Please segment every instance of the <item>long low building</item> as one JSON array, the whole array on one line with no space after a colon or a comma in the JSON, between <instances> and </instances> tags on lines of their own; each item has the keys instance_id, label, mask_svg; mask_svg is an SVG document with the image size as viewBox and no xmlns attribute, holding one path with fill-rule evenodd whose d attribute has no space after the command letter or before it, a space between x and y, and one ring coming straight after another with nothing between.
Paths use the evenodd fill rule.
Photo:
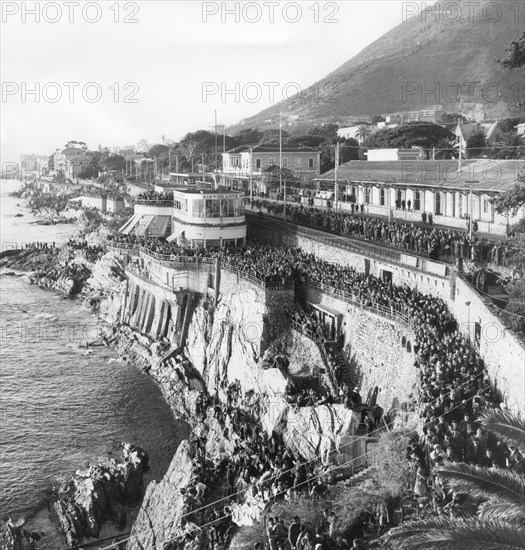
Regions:
<instances>
[{"instance_id":1,"label":"long low building","mask_svg":"<svg viewBox=\"0 0 525 550\"><path fill-rule=\"evenodd\" d=\"M340 166L337 175L339 197L345 195L352 198L359 205L364 205L364 213L404 219L408 221L421 221L422 213L432 214L434 223L455 228L465 228L470 215L478 224L479 231L491 233L505 234L508 224L515 223L525 216L525 210L522 206L515 216L496 213L493 203L494 198L512 186L525 168L525 160L497 160L481 159L477 160L463 160L460 164L457 160L367 161L351 161ZM335 185L335 170L330 170L318 178L326 186ZM339 208L351 210L351 203L339 202Z\"/></svg>"}]
</instances>

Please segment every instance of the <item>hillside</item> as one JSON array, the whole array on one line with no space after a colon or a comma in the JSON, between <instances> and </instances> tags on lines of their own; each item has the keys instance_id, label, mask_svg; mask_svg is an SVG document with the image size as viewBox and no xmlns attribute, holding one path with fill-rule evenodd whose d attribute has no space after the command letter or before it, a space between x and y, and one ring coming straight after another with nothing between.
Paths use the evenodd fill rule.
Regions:
<instances>
[{"instance_id":1,"label":"hillside","mask_svg":"<svg viewBox=\"0 0 525 550\"><path fill-rule=\"evenodd\" d=\"M293 132L316 121L348 124L353 119L372 117L379 114L428 108L435 104L441 104L446 112L463 112L478 120L481 109L486 119L521 114L517 102L524 96L524 72L503 72L494 60L505 56L505 47L522 33L525 2L512 3L515 8L519 4L520 12L515 15L506 0L473 2L471 22L467 5L462 7L462 17L449 16L449 22L442 5L461 6L456 2L438 2L441 17L419 14L391 30L327 76L303 92L302 96L296 100L279 103L229 128L229 133L252 127L262 129L277 126L280 111L287 130ZM289 115L299 115L298 120L290 121ZM499 21L492 23L488 20L498 17ZM438 89L437 97L430 91ZM403 83L407 93L403 96ZM406 83L414 83L410 89Z\"/></svg>"}]
</instances>

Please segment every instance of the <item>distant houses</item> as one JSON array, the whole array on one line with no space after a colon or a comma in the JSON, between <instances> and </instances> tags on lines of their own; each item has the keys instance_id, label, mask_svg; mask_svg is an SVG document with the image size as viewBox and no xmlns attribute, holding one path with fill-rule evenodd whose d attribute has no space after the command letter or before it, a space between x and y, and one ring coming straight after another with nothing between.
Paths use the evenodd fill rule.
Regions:
<instances>
[{"instance_id":1,"label":"distant houses","mask_svg":"<svg viewBox=\"0 0 525 550\"><path fill-rule=\"evenodd\" d=\"M73 180L79 177L79 176L89 164L90 160L87 156L85 150L74 147L68 147L64 149L58 149L54 154L54 169L57 174L62 176L67 179Z\"/></svg>"},{"instance_id":2,"label":"distant houses","mask_svg":"<svg viewBox=\"0 0 525 550\"><path fill-rule=\"evenodd\" d=\"M467 143L468 139L477 132L483 132L487 145L494 145L497 141L499 136L504 134L498 121L486 123L473 122L467 123L459 121L453 133L456 137L458 144L461 148L462 155L465 156Z\"/></svg>"}]
</instances>

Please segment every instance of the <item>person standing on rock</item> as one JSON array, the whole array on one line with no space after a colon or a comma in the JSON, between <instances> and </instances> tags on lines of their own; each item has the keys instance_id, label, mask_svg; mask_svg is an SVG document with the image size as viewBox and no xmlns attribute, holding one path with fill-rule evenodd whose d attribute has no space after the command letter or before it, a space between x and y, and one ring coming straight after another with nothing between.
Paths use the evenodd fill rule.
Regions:
<instances>
[{"instance_id":1,"label":"person standing on rock","mask_svg":"<svg viewBox=\"0 0 525 550\"><path fill-rule=\"evenodd\" d=\"M293 520L288 529L288 539L291 549L292 550L296 550L297 541L301 532L301 527L300 518L296 515Z\"/></svg>"}]
</instances>

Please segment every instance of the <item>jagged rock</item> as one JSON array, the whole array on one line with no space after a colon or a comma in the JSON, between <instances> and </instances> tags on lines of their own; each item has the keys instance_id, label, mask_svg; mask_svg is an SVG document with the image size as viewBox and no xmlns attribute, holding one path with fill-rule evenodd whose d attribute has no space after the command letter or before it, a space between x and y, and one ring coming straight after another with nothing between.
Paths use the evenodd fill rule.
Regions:
<instances>
[{"instance_id":1,"label":"jagged rock","mask_svg":"<svg viewBox=\"0 0 525 550\"><path fill-rule=\"evenodd\" d=\"M163 548L162 542L169 540L174 536L182 515L184 503L183 496L180 490L188 486L192 477L192 463L193 453L189 441L182 441L178 448L167 472L160 482L153 482L148 485L141 508L133 526L128 545L128 550L138 550Z\"/></svg>"},{"instance_id":2,"label":"jagged rock","mask_svg":"<svg viewBox=\"0 0 525 550\"><path fill-rule=\"evenodd\" d=\"M142 493L142 478L148 462L147 456L142 449L134 447L124 443L121 458L103 458L96 465L92 465L83 470L79 470L61 487L57 491L54 499L50 504L50 509L52 516L65 537L68 544L72 546L76 544L84 537L98 537L103 523L107 518L116 518L120 524L123 519L123 509L119 506L119 501L128 500L139 500Z\"/></svg>"}]
</instances>

